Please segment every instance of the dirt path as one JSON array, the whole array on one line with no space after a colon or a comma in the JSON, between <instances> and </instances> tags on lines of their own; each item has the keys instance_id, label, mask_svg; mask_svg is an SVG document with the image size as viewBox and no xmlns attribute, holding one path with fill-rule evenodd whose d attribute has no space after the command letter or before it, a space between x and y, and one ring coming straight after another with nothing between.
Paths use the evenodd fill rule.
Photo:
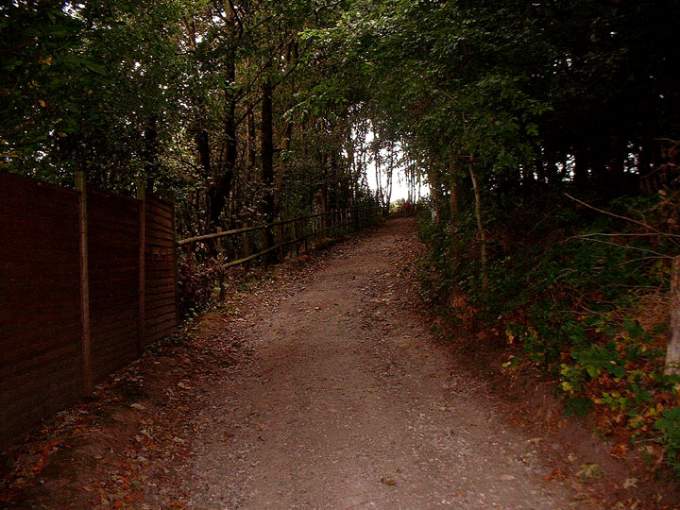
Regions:
<instances>
[{"instance_id":1,"label":"dirt path","mask_svg":"<svg viewBox=\"0 0 680 510\"><path fill-rule=\"evenodd\" d=\"M0 478L0 508L53 509L115 508L164 509L485 509L568 509L615 508L601 502L605 494L629 502L616 508L673 508L667 504L656 506L648 496L641 496L624 468L617 478L585 481L578 478L579 465L607 464L607 450L597 455L586 433L573 441L539 428L518 426L513 418L526 402L504 402L450 346L435 340L419 297L414 265L420 249L413 220L393 220L376 231L344 243L306 261L286 263L231 294L225 309L207 315L188 338L160 345L98 390L95 398L57 416L8 456L13 467Z\"/></svg>"},{"instance_id":2,"label":"dirt path","mask_svg":"<svg viewBox=\"0 0 680 510\"><path fill-rule=\"evenodd\" d=\"M375 235L337 252L329 263L278 305L273 313L253 309L245 335L253 350L253 357L227 380L218 380L202 400L207 404L195 417L190 480L186 488L191 508L333 508L423 509L428 508L505 509L555 509L588 507L558 482L543 480L551 469L541 464L531 440L508 427L494 409L493 401L465 380L442 346L432 342L426 323L412 309L413 291L397 272L409 261L400 251L415 236L413 221L400 220L389 223Z\"/></svg>"}]
</instances>

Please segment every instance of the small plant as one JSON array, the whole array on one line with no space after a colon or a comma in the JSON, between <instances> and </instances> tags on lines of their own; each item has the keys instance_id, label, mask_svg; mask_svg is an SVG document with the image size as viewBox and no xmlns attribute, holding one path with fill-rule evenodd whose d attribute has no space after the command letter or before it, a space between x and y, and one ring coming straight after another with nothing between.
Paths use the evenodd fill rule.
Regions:
<instances>
[{"instance_id":1,"label":"small plant","mask_svg":"<svg viewBox=\"0 0 680 510\"><path fill-rule=\"evenodd\" d=\"M662 439L666 449L666 461L680 476L680 408L676 407L671 409L667 409L663 414L655 423L655 428L662 433Z\"/></svg>"},{"instance_id":2,"label":"small plant","mask_svg":"<svg viewBox=\"0 0 680 510\"><path fill-rule=\"evenodd\" d=\"M187 256L180 259L178 266L178 286L180 313L184 317L190 317L206 309L213 297L216 272L215 268L208 262L200 263Z\"/></svg>"}]
</instances>

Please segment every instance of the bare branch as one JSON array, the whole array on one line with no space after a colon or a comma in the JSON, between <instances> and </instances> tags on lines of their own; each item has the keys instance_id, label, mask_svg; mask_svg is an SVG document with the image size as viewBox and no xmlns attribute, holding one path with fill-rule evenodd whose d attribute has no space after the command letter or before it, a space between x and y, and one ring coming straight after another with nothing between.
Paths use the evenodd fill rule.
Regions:
<instances>
[{"instance_id":1,"label":"bare branch","mask_svg":"<svg viewBox=\"0 0 680 510\"><path fill-rule=\"evenodd\" d=\"M627 249L637 251L644 253L649 253L658 256L658 258L674 260L674 257L667 255L661 253L654 250L615 243L586 237L583 237L581 240L612 246L624 249Z\"/></svg>"},{"instance_id":2,"label":"bare branch","mask_svg":"<svg viewBox=\"0 0 680 510\"><path fill-rule=\"evenodd\" d=\"M579 199L578 199L567 193L564 193L565 196L570 199L590 209L603 214L635 224L644 228L658 235L664 235L664 233L660 232L650 225L641 221L621 215L602 209L598 208Z\"/></svg>"}]
</instances>

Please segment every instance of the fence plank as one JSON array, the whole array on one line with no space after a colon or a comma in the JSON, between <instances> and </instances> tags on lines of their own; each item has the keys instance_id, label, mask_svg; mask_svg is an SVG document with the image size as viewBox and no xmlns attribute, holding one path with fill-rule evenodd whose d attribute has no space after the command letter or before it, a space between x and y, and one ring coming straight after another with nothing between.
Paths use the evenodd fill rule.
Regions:
<instances>
[{"instance_id":1,"label":"fence plank","mask_svg":"<svg viewBox=\"0 0 680 510\"><path fill-rule=\"evenodd\" d=\"M80 306L79 225L79 204L76 192L0 171L0 302L0 407L0 448L43 417L59 410L80 396L81 390Z\"/></svg>"},{"instance_id":2,"label":"fence plank","mask_svg":"<svg viewBox=\"0 0 680 510\"><path fill-rule=\"evenodd\" d=\"M139 356L142 345L172 333L177 323L174 213L172 204L150 197L143 201L107 194L88 192L84 173L78 173L76 181L78 192L7 173L0 173L0 281L0 381L0 448L41 419L73 403L83 394L91 391L94 383Z\"/></svg>"},{"instance_id":3,"label":"fence plank","mask_svg":"<svg viewBox=\"0 0 680 510\"><path fill-rule=\"evenodd\" d=\"M84 394L89 394L93 391L92 346L90 315L89 272L88 211L88 196L86 180L86 174L82 171L78 171L75 176L77 189L80 191L79 204L80 258L80 293L81 335L82 367L83 389Z\"/></svg>"},{"instance_id":4,"label":"fence plank","mask_svg":"<svg viewBox=\"0 0 680 510\"><path fill-rule=\"evenodd\" d=\"M138 263L139 267L138 276L138 300L137 349L138 356L142 355L144 345L146 312L146 244L147 240L146 229L146 190L144 180L140 178L138 184L137 197L140 201L138 218L139 230Z\"/></svg>"}]
</instances>

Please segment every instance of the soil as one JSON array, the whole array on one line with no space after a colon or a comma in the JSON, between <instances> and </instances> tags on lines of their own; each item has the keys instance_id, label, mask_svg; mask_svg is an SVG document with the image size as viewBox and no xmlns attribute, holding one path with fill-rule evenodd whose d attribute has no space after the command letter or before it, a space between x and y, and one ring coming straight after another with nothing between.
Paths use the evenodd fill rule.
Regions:
<instances>
[{"instance_id":1,"label":"soil","mask_svg":"<svg viewBox=\"0 0 680 510\"><path fill-rule=\"evenodd\" d=\"M517 389L484 367L490 358L471 356L433 334L433 319L417 294L416 261L421 249L412 219L397 219L368 234L340 243L321 255L288 262L252 281L243 280L223 308L206 315L179 339L163 344L99 389L93 400L61 414L7 455L8 466L0 502L9 508L25 508L364 509L518 509L679 508L674 491L631 471L633 467L609 455L607 445L587 432L582 424L562 418L547 389L536 387Z\"/></svg>"}]
</instances>

